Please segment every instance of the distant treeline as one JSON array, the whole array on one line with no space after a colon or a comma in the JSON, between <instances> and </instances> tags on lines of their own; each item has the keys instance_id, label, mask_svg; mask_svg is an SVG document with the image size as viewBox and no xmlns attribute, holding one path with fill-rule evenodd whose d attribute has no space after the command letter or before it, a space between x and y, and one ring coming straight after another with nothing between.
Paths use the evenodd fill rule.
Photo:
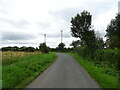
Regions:
<instances>
[{"instance_id":1,"label":"distant treeline","mask_svg":"<svg viewBox=\"0 0 120 90\"><path fill-rule=\"evenodd\" d=\"M73 50L73 48L64 48L62 49L58 48L51 48L50 50L54 52L69 52Z\"/></svg>"},{"instance_id":2,"label":"distant treeline","mask_svg":"<svg viewBox=\"0 0 120 90\"><path fill-rule=\"evenodd\" d=\"M31 52L38 51L40 50L36 47L37 48L32 47L28 47L24 46L20 47L14 46L13 47L9 46L7 47L2 47L1 50L4 51L20 51Z\"/></svg>"},{"instance_id":3,"label":"distant treeline","mask_svg":"<svg viewBox=\"0 0 120 90\"><path fill-rule=\"evenodd\" d=\"M31 52L38 51L42 51L39 46L39 49L37 46L36 48L32 47L28 47L24 46L20 47L15 46L11 47L13 46L10 46L6 47L2 47L0 50L3 51L20 51ZM58 52L64 52L73 50L73 48L65 48L61 49L57 47L58 48L50 48L48 47L49 52L50 51L51 51L55 52L53 51ZM41 46L44 48L45 48L45 46Z\"/></svg>"}]
</instances>

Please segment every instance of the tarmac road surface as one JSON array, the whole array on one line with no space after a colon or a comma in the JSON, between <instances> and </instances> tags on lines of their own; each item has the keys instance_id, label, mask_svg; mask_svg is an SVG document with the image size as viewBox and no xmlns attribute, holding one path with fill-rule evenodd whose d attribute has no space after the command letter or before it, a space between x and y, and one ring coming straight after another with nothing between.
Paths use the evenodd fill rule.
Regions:
<instances>
[{"instance_id":1,"label":"tarmac road surface","mask_svg":"<svg viewBox=\"0 0 120 90\"><path fill-rule=\"evenodd\" d=\"M48 68L40 75L38 77L25 87L26 88L99 88L99 85L94 81L83 67L71 56L67 54L59 53L57 53L58 57L58 59Z\"/></svg>"}]
</instances>

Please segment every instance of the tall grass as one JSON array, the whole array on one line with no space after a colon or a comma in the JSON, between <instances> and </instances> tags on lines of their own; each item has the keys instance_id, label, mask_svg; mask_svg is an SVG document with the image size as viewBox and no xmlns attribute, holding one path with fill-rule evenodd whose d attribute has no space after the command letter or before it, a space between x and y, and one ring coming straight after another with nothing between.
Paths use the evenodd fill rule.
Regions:
<instances>
[{"instance_id":1,"label":"tall grass","mask_svg":"<svg viewBox=\"0 0 120 90\"><path fill-rule=\"evenodd\" d=\"M2 78L3 88L22 88L27 84L30 82L37 76L41 73L50 65L55 61L56 57L57 57L55 53L50 53L48 54L33 54L21 57L17 58L19 57L13 57L8 59L7 62L4 62L2 67L3 69L2 73L3 77Z\"/></svg>"},{"instance_id":2,"label":"tall grass","mask_svg":"<svg viewBox=\"0 0 120 90\"><path fill-rule=\"evenodd\" d=\"M102 65L98 64L93 61L87 60L85 58L81 57L77 54L73 53L70 53L70 55L71 55L84 67L93 78L97 81L101 88L118 88L118 86L120 83L118 83L118 71L116 69L108 67L103 67Z\"/></svg>"}]
</instances>

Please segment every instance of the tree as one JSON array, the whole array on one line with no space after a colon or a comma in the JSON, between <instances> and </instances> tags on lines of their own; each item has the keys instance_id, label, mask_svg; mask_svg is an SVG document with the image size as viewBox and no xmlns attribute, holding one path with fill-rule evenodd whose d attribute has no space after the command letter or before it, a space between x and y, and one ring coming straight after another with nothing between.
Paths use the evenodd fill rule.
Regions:
<instances>
[{"instance_id":1,"label":"tree","mask_svg":"<svg viewBox=\"0 0 120 90\"><path fill-rule=\"evenodd\" d=\"M35 50L35 48L33 47L26 47L24 51L27 52L34 52Z\"/></svg>"},{"instance_id":2,"label":"tree","mask_svg":"<svg viewBox=\"0 0 120 90\"><path fill-rule=\"evenodd\" d=\"M27 47L26 46L22 46L22 48L21 46L19 50L21 51L25 51Z\"/></svg>"},{"instance_id":3,"label":"tree","mask_svg":"<svg viewBox=\"0 0 120 90\"><path fill-rule=\"evenodd\" d=\"M117 31L116 29L117 33L117 40L118 44L117 48L120 49L120 13L118 13L116 17L116 23L117 29L116 27Z\"/></svg>"},{"instance_id":4,"label":"tree","mask_svg":"<svg viewBox=\"0 0 120 90\"><path fill-rule=\"evenodd\" d=\"M19 49L20 48L16 46L12 46L14 47L11 47L12 51L18 51Z\"/></svg>"},{"instance_id":5,"label":"tree","mask_svg":"<svg viewBox=\"0 0 120 90\"><path fill-rule=\"evenodd\" d=\"M97 31L95 32L96 38L97 48L99 49L103 49L104 48L105 44L102 37L101 37L99 32Z\"/></svg>"},{"instance_id":6,"label":"tree","mask_svg":"<svg viewBox=\"0 0 120 90\"><path fill-rule=\"evenodd\" d=\"M74 41L69 45L72 46L75 48L79 46L80 44L80 40L76 40L78 41Z\"/></svg>"},{"instance_id":7,"label":"tree","mask_svg":"<svg viewBox=\"0 0 120 90\"><path fill-rule=\"evenodd\" d=\"M38 51L39 51L38 47L36 47L35 50Z\"/></svg>"},{"instance_id":8,"label":"tree","mask_svg":"<svg viewBox=\"0 0 120 90\"><path fill-rule=\"evenodd\" d=\"M60 50L63 50L65 48L65 44L64 43L60 43L58 46L59 51Z\"/></svg>"},{"instance_id":9,"label":"tree","mask_svg":"<svg viewBox=\"0 0 120 90\"><path fill-rule=\"evenodd\" d=\"M49 52L49 48L47 47L45 43L41 43L39 47L40 51L43 53L48 53Z\"/></svg>"},{"instance_id":10,"label":"tree","mask_svg":"<svg viewBox=\"0 0 120 90\"><path fill-rule=\"evenodd\" d=\"M2 47L2 51L12 51L12 47L10 46L6 47Z\"/></svg>"},{"instance_id":11,"label":"tree","mask_svg":"<svg viewBox=\"0 0 120 90\"><path fill-rule=\"evenodd\" d=\"M76 15L73 19L72 17L71 24L72 24L71 27L72 36L75 37L80 38L81 42L85 45L92 51L94 51L96 48L96 38L94 30L91 28L91 20L92 16L89 12L85 11L84 11L79 15L78 13L77 16Z\"/></svg>"},{"instance_id":12,"label":"tree","mask_svg":"<svg viewBox=\"0 0 120 90\"><path fill-rule=\"evenodd\" d=\"M78 13L77 16L76 15L73 19L72 17L71 24L72 22L71 29L72 35L73 37L77 37L81 39L82 41L83 37L83 34L90 29L91 25L91 17L92 17L89 12L85 11L84 11L79 15Z\"/></svg>"},{"instance_id":13,"label":"tree","mask_svg":"<svg viewBox=\"0 0 120 90\"><path fill-rule=\"evenodd\" d=\"M105 44L103 40L103 38L97 38L97 48L102 49L104 48Z\"/></svg>"},{"instance_id":14,"label":"tree","mask_svg":"<svg viewBox=\"0 0 120 90\"><path fill-rule=\"evenodd\" d=\"M115 17L115 19L112 19L106 30L107 33L106 33L105 37L107 37L106 43L107 47L112 48L119 48L120 50L120 13L116 15L118 16Z\"/></svg>"}]
</instances>

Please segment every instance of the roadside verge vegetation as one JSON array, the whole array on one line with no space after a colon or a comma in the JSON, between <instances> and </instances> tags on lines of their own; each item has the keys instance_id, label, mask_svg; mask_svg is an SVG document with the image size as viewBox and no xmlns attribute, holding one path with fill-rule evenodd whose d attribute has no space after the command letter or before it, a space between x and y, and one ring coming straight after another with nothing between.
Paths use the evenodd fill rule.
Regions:
<instances>
[{"instance_id":1,"label":"roadside verge vegetation","mask_svg":"<svg viewBox=\"0 0 120 90\"><path fill-rule=\"evenodd\" d=\"M3 63L2 68L2 84L3 88L22 88L33 80L39 75L48 67L56 60L57 56L55 53L40 54L40 53L38 54L34 54L21 57L16 57L8 58L8 60L5 60L7 61Z\"/></svg>"},{"instance_id":2,"label":"roadside verge vegetation","mask_svg":"<svg viewBox=\"0 0 120 90\"><path fill-rule=\"evenodd\" d=\"M99 84L101 88L117 88L118 86L118 71L116 69L108 67L104 67L100 64L93 62L95 61L88 60L80 56L76 53L68 53L75 58L80 64L81 65L84 67L91 76L93 78L94 78L95 81Z\"/></svg>"}]
</instances>

